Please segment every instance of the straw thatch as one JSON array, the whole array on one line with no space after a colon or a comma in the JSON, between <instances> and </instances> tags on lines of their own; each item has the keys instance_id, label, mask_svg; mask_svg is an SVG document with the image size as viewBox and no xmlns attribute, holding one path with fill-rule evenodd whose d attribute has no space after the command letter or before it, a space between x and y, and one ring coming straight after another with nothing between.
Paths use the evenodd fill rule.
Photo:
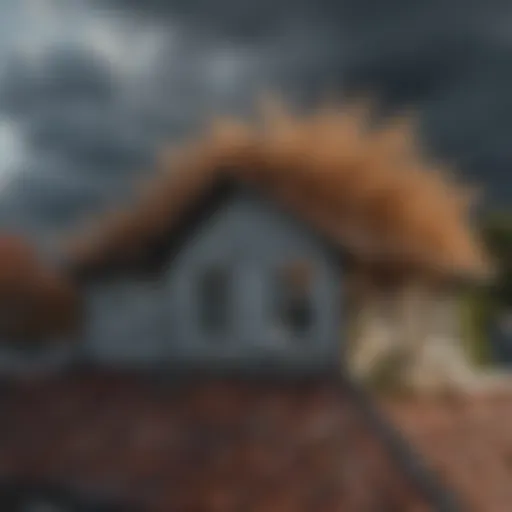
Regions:
<instances>
[{"instance_id":1,"label":"straw thatch","mask_svg":"<svg viewBox=\"0 0 512 512\"><path fill-rule=\"evenodd\" d=\"M324 108L308 116L295 117L278 106L266 109L261 125L225 120L214 123L202 138L177 151L164 152L160 165L161 174L142 190L140 200L133 208L104 215L78 236L65 241L64 251L70 266L76 274L92 276L106 268L135 268L142 263L148 247L171 234L191 209L221 176L227 175L256 187L288 209L361 263L400 272L418 271L444 277L480 278L487 275L489 266L469 222L474 193L460 184L445 170L427 161L414 140L414 126L407 117L397 117L377 128L370 129L368 111L356 103L348 109Z\"/></svg>"}]
</instances>

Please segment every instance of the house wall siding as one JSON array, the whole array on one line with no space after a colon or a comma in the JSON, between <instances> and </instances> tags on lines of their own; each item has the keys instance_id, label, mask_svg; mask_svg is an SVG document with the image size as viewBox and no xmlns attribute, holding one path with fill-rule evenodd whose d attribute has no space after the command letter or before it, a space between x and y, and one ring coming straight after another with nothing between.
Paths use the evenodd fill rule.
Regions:
<instances>
[{"instance_id":1,"label":"house wall siding","mask_svg":"<svg viewBox=\"0 0 512 512\"><path fill-rule=\"evenodd\" d=\"M88 312L87 331L76 355L93 363L135 368L182 367L187 364L230 366L237 368L245 364L254 366L265 363L313 368L339 365L344 293L339 260L316 236L294 219L285 214L273 203L256 196L251 190L240 188L236 195L199 227L156 282L124 282L92 290L88 298ZM313 332L302 340L283 342L271 328L273 285L273 273L285 262L305 259L314 265L313 300L315 324ZM196 285L199 273L215 264L225 265L232 273L232 308L230 312L231 331L215 339L201 331L197 318L198 300Z\"/></svg>"},{"instance_id":2,"label":"house wall siding","mask_svg":"<svg viewBox=\"0 0 512 512\"><path fill-rule=\"evenodd\" d=\"M339 356L339 351L343 292L339 263L314 235L271 203L242 188L237 195L198 230L170 267L166 275L167 284L168 324L169 331L167 353L169 359L225 365L264 362L274 364L307 365L311 366L332 364ZM303 341L291 339L283 342L272 328L272 299L275 271L288 261L307 260L313 264L313 301L315 320L313 331ZM226 265L232 273L233 294L234 298L230 330L216 339L200 327L197 317L198 298L196 280L203 270L215 264Z\"/></svg>"}]
</instances>

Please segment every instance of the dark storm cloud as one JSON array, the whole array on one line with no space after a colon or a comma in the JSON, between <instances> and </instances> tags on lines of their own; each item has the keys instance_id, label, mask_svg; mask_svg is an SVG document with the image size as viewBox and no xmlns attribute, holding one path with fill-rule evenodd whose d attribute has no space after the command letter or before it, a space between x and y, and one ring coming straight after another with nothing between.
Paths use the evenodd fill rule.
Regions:
<instances>
[{"instance_id":1,"label":"dark storm cloud","mask_svg":"<svg viewBox=\"0 0 512 512\"><path fill-rule=\"evenodd\" d=\"M432 97L442 95L454 87L462 87L471 76L481 54L480 50L481 40L470 34L450 33L434 39L425 37L406 46L403 41L397 41L394 45L390 44L378 53L363 56L358 60L347 67L346 87L355 90L368 88L380 91L382 100L391 103L419 103Z\"/></svg>"},{"instance_id":2,"label":"dark storm cloud","mask_svg":"<svg viewBox=\"0 0 512 512\"><path fill-rule=\"evenodd\" d=\"M135 0L98 0L98 5L106 5L121 10L130 10L149 20L161 20L162 16L185 23L203 31L211 31L229 38L241 41L249 41L260 40L270 34L275 33L286 23L288 17L303 17L307 12L310 16L317 11L314 2L303 0L276 2L272 0L263 0L256 2L239 2L235 0L219 0L215 1L201 0L175 0L168 2L164 0L151 0L143 4Z\"/></svg>"},{"instance_id":3,"label":"dark storm cloud","mask_svg":"<svg viewBox=\"0 0 512 512\"><path fill-rule=\"evenodd\" d=\"M30 123L27 127L27 138L34 149L49 152L54 151L69 159L71 166L74 161L97 171L92 174L127 173L146 162L149 157L149 141L144 140L143 136L129 120L123 124L123 113L112 112L97 105L78 105L78 106L52 110L44 109L33 116Z\"/></svg>"},{"instance_id":4,"label":"dark storm cloud","mask_svg":"<svg viewBox=\"0 0 512 512\"><path fill-rule=\"evenodd\" d=\"M460 25L487 17L492 10L506 6L506 0L442 0L424 1L392 0L384 2L380 0L283 0L277 2L273 0L262 0L258 2L240 2L236 0L147 0L143 3L136 0L96 0L97 5L107 5L115 9L132 11L147 19L160 20L164 17L178 19L204 30L212 30L226 37L242 40L260 40L278 33L283 27L297 19L305 19L311 23L332 24L344 32L369 34L384 33L391 27L406 31L408 26L423 25L435 20L437 26L456 21Z\"/></svg>"},{"instance_id":5,"label":"dark storm cloud","mask_svg":"<svg viewBox=\"0 0 512 512\"><path fill-rule=\"evenodd\" d=\"M511 160L506 141L512 137L510 91L512 83L512 53L507 43L498 39L495 28L500 20L512 19L512 10L506 2L449 1L413 2L403 0L285 1L240 2L233 0L183 0L165 1L95 0L96 5L115 7L114 11L132 14L132 26L145 25L174 34L179 26L178 37L170 37L138 75L120 78L111 64L85 44L63 44L51 47L34 60L12 56L0 86L0 106L21 122L31 151L60 155L66 178L73 182L76 174L94 190L121 190L121 182L131 182L135 170L149 168L154 148L166 138L172 141L194 131L210 112L228 110L244 112L261 88L279 88L301 103L316 102L325 92L373 90L392 107L413 103L422 111L426 136L437 151L458 160L470 176L483 177L494 195L502 196L507 187L504 170ZM209 75L217 46L247 65L236 80L228 78L220 85ZM90 204L88 187L70 187L60 207L48 208L50 219L80 209L82 204ZM58 193L37 193L43 181L33 180L33 204L55 200ZM46 175L45 169L33 169L34 173ZM252 64L243 52L256 58Z\"/></svg>"},{"instance_id":6,"label":"dark storm cloud","mask_svg":"<svg viewBox=\"0 0 512 512\"><path fill-rule=\"evenodd\" d=\"M52 105L58 108L62 103L77 101L97 103L110 102L114 90L108 66L90 51L77 47L62 46L52 49L35 62L16 54L9 59L0 84L0 106L12 115L31 114L33 110L44 106L48 107Z\"/></svg>"},{"instance_id":7,"label":"dark storm cloud","mask_svg":"<svg viewBox=\"0 0 512 512\"><path fill-rule=\"evenodd\" d=\"M63 183L57 183L48 175L42 180L36 180L35 175L30 178L31 183L18 191L17 198L19 207L24 204L24 213L35 221L40 229L47 229L66 224L69 219L77 219L84 211L92 212L101 206L100 197L100 191L88 184L78 183L70 181Z\"/></svg>"},{"instance_id":8,"label":"dark storm cloud","mask_svg":"<svg viewBox=\"0 0 512 512\"><path fill-rule=\"evenodd\" d=\"M10 60L0 83L0 103L3 111L16 121L23 134L27 151L25 161L5 193L10 197L1 211L3 225L21 226L43 231L67 224L84 215L101 209L115 194L124 191L131 172L141 169L151 161L151 142L118 100L119 88L111 68L100 56L86 47L58 45L47 49L35 59L17 55Z\"/></svg>"},{"instance_id":9,"label":"dark storm cloud","mask_svg":"<svg viewBox=\"0 0 512 512\"><path fill-rule=\"evenodd\" d=\"M10 183L7 197L5 214L10 213L12 217L20 216L15 225L22 225L27 228L41 230L42 234L46 231L57 229L81 218L85 212L93 213L97 209L101 207L102 201L108 198L109 188L99 180L91 179L88 172L83 168L81 173L76 171L76 163L70 163L60 156L56 158L49 155L37 154L20 169L17 179Z\"/></svg>"},{"instance_id":10,"label":"dark storm cloud","mask_svg":"<svg viewBox=\"0 0 512 512\"><path fill-rule=\"evenodd\" d=\"M181 19L199 32L206 30L232 41L250 41L261 46L271 57L268 69L268 82L277 84L303 98L316 99L327 89L350 91L375 90L385 103L395 106L410 103L426 108L434 101L468 96L467 87L477 103L479 96L495 95L506 105L508 95L500 83L503 76L509 74L512 66L512 52L510 46L498 39L500 27L507 26L506 20L512 21L512 9L508 2L501 0L452 0L418 1L394 0L386 2L375 0L267 1L247 3L230 0L176 0L172 1L152 0L143 3L132 0L112 0L107 4L134 12L144 19ZM431 123L433 139L442 139L444 126ZM487 129L481 136L491 139L503 125L498 122L491 135ZM491 77L484 83L477 78L482 74ZM465 127L459 126L461 137ZM452 108L445 101L443 108Z\"/></svg>"},{"instance_id":11,"label":"dark storm cloud","mask_svg":"<svg viewBox=\"0 0 512 512\"><path fill-rule=\"evenodd\" d=\"M395 0L384 2L377 0L264 1L248 3L231 0L176 0L172 1L152 0L143 3L130 0L112 0L99 2L136 13L143 19L180 19L199 33L209 31L235 44L249 41L271 57L267 69L267 82L280 85L288 91L297 91L299 96L317 98L327 89L359 90L364 89L376 90L385 102L395 105L411 102L419 104L457 88L463 89L481 67L489 67L486 63L496 51L503 53L505 46L500 47L494 43L496 28L504 19L512 20L512 7L504 0L455 0L415 1ZM509 68L511 63L498 63L489 72L497 71L504 64ZM510 50L506 48L510 62Z\"/></svg>"}]
</instances>

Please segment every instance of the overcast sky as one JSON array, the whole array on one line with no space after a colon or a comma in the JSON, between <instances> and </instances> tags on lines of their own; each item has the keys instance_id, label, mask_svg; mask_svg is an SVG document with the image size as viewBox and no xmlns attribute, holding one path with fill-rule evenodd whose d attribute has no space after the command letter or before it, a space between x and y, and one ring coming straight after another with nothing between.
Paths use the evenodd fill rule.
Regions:
<instances>
[{"instance_id":1,"label":"overcast sky","mask_svg":"<svg viewBox=\"0 0 512 512\"><path fill-rule=\"evenodd\" d=\"M392 106L410 102L419 107L429 138L439 152L460 161L461 171L486 183L493 199L501 203L510 202L510 177L512 125L512 41L508 28L512 22L512 8L496 0L436 0L431 2L359 0L266 0L250 3L233 0L4 0L0 5L0 174L0 221L37 232L73 224L80 216L100 208L113 199L125 197L130 185L142 170L151 168L151 156L163 140L174 142L194 129L213 112L248 112L257 93L265 88L283 89L288 97L306 104L318 99L324 91L373 89Z\"/></svg>"},{"instance_id":2,"label":"overcast sky","mask_svg":"<svg viewBox=\"0 0 512 512\"><path fill-rule=\"evenodd\" d=\"M151 157L163 141L175 142L194 131L202 121L217 112L248 114L259 91L271 88L281 90L294 101L310 106L327 91L373 90L392 108L410 103L418 107L426 138L435 153L458 162L461 174L486 186L488 206L511 206L512 186L512 3L502 0L259 0L255 2L229 0L1 0L0 11L0 226L20 230L41 239L73 225L83 216L106 207L112 201L127 199L133 179L151 171Z\"/></svg>"}]
</instances>

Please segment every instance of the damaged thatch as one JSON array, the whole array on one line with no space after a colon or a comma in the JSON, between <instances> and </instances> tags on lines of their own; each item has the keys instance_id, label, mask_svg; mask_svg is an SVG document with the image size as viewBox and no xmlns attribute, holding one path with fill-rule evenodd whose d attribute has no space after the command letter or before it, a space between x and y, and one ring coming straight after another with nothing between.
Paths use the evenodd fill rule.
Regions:
<instances>
[{"instance_id":1,"label":"damaged thatch","mask_svg":"<svg viewBox=\"0 0 512 512\"><path fill-rule=\"evenodd\" d=\"M376 128L370 128L367 110L357 105L350 108L324 108L308 116L296 117L279 108L266 109L261 125L225 120L213 124L203 138L175 152L164 153L160 165L162 173L142 193L138 204L126 211L116 211L99 219L91 229L65 242L66 259L75 274L92 276L113 268L135 268L142 265L149 246L170 235L193 205L198 202L222 175L256 186L336 244L358 261L393 268L416 270L446 277L478 278L486 275L489 269L481 248L470 228L469 217L474 194L437 165L428 163L415 143L413 126L407 118L395 118Z\"/></svg>"}]
</instances>

